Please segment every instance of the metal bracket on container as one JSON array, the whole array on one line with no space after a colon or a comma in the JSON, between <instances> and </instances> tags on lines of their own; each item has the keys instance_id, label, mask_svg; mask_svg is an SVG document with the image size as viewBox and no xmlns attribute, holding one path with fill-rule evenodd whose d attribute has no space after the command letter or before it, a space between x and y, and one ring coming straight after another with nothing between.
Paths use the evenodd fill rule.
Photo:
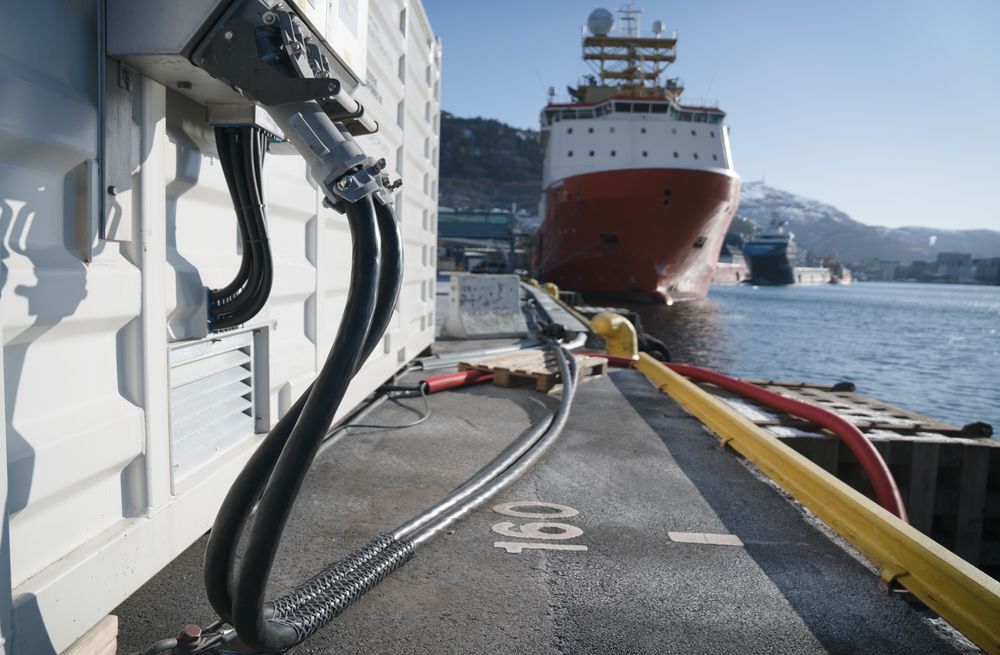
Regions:
<instances>
[{"instance_id":1,"label":"metal bracket on container","mask_svg":"<svg viewBox=\"0 0 1000 655\"><path fill-rule=\"evenodd\" d=\"M330 63L318 42L321 38L289 8L280 3L272 4L267 0L248 0L227 11L201 44L192 52L192 61L213 76L230 84L245 96L266 107L312 100L318 101L332 120L343 124L351 135L370 134L377 130L377 123L363 117L363 106L345 93L340 81L332 77Z\"/></svg>"}]
</instances>

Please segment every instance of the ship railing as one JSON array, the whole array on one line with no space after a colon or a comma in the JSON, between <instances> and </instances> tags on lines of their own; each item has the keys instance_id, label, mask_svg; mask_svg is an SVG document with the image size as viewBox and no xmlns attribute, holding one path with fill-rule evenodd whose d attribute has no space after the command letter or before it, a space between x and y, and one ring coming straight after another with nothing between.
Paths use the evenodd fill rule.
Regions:
<instances>
[{"instance_id":1,"label":"ship railing","mask_svg":"<svg viewBox=\"0 0 1000 655\"><path fill-rule=\"evenodd\" d=\"M619 114L664 114L677 121L716 124L723 122L725 114L717 108L688 105L682 105L679 109L667 100L638 99L611 99L595 105L575 106L571 103L565 103L570 106L558 106L562 103L551 102L541 113L541 122L544 127L565 120L592 119L614 113Z\"/></svg>"}]
</instances>

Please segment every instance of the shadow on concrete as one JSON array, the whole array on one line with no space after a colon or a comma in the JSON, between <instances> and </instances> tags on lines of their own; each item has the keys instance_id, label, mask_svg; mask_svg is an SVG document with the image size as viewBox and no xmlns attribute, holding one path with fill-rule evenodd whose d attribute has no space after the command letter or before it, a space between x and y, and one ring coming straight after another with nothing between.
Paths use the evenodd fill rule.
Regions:
<instances>
[{"instance_id":1,"label":"shadow on concrete","mask_svg":"<svg viewBox=\"0 0 1000 655\"><path fill-rule=\"evenodd\" d=\"M614 383L634 409L663 442L668 451L730 533L742 539L746 552L781 593L828 653L909 653L914 644L923 644L935 652L958 652L918 616L933 617L931 611L918 609L898 598L890 597L880 590L878 577L815 526L805 520L800 509L763 481L737 484L733 482L753 475L735 454L721 451L717 439L701 430L678 429L678 419L698 423L680 407L654 389L642 376L611 376ZM908 643L888 642L887 634L904 635Z\"/></svg>"}]
</instances>

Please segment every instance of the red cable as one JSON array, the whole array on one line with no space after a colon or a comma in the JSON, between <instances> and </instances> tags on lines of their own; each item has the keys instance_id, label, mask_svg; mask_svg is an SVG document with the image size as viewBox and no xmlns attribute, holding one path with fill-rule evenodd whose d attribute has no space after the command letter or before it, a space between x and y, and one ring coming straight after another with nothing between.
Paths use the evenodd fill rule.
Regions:
<instances>
[{"instance_id":1,"label":"red cable","mask_svg":"<svg viewBox=\"0 0 1000 655\"><path fill-rule=\"evenodd\" d=\"M898 487L884 460L872 444L857 427L838 415L823 408L778 394L753 384L707 369L685 364L666 363L665 366L686 377L712 384L763 404L774 409L806 420L833 433L847 446L858 460L871 483L879 504L884 508L907 523L908 517Z\"/></svg>"},{"instance_id":2,"label":"red cable","mask_svg":"<svg viewBox=\"0 0 1000 655\"><path fill-rule=\"evenodd\" d=\"M434 393L490 380L493 378L493 374L477 370L466 370L429 377L422 380L422 383L426 384L426 389L427 393Z\"/></svg>"},{"instance_id":3,"label":"red cable","mask_svg":"<svg viewBox=\"0 0 1000 655\"><path fill-rule=\"evenodd\" d=\"M771 408L806 420L831 432L847 446L858 460L872 484L877 500L881 506L907 523L908 517L897 485L883 458L861 431L854 425L835 413L817 406L777 394L761 387L708 369L686 364L664 363L670 369L686 377L712 384L765 405ZM606 358L612 366L631 367L635 363L630 358L599 353L581 353Z\"/></svg>"}]
</instances>

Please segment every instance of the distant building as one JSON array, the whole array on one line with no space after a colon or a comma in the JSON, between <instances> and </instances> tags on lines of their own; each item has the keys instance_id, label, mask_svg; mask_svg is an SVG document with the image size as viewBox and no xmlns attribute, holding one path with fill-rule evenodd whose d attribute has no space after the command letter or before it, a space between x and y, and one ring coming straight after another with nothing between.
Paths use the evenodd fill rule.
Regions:
<instances>
[{"instance_id":1,"label":"distant building","mask_svg":"<svg viewBox=\"0 0 1000 655\"><path fill-rule=\"evenodd\" d=\"M459 270L476 272L505 273L528 268L530 251L525 242L525 236L517 228L517 217L511 212L500 210L484 211L440 211L438 215L438 271Z\"/></svg>"},{"instance_id":2,"label":"distant building","mask_svg":"<svg viewBox=\"0 0 1000 655\"><path fill-rule=\"evenodd\" d=\"M982 283L987 284L1000 285L1000 257L987 258L974 260L974 276L976 281Z\"/></svg>"},{"instance_id":3,"label":"distant building","mask_svg":"<svg viewBox=\"0 0 1000 655\"><path fill-rule=\"evenodd\" d=\"M911 281L919 281L923 282L932 281L937 270L937 263L918 260L899 268L897 274L897 279Z\"/></svg>"},{"instance_id":4,"label":"distant building","mask_svg":"<svg viewBox=\"0 0 1000 655\"><path fill-rule=\"evenodd\" d=\"M972 257L970 253L966 253L945 252L937 254L937 271L936 276L940 281L953 282L970 282L974 280Z\"/></svg>"},{"instance_id":5,"label":"distant building","mask_svg":"<svg viewBox=\"0 0 1000 655\"><path fill-rule=\"evenodd\" d=\"M901 263L897 260L889 260L873 259L866 263L860 272L863 279L870 281L892 281L896 279L896 273Z\"/></svg>"}]
</instances>

